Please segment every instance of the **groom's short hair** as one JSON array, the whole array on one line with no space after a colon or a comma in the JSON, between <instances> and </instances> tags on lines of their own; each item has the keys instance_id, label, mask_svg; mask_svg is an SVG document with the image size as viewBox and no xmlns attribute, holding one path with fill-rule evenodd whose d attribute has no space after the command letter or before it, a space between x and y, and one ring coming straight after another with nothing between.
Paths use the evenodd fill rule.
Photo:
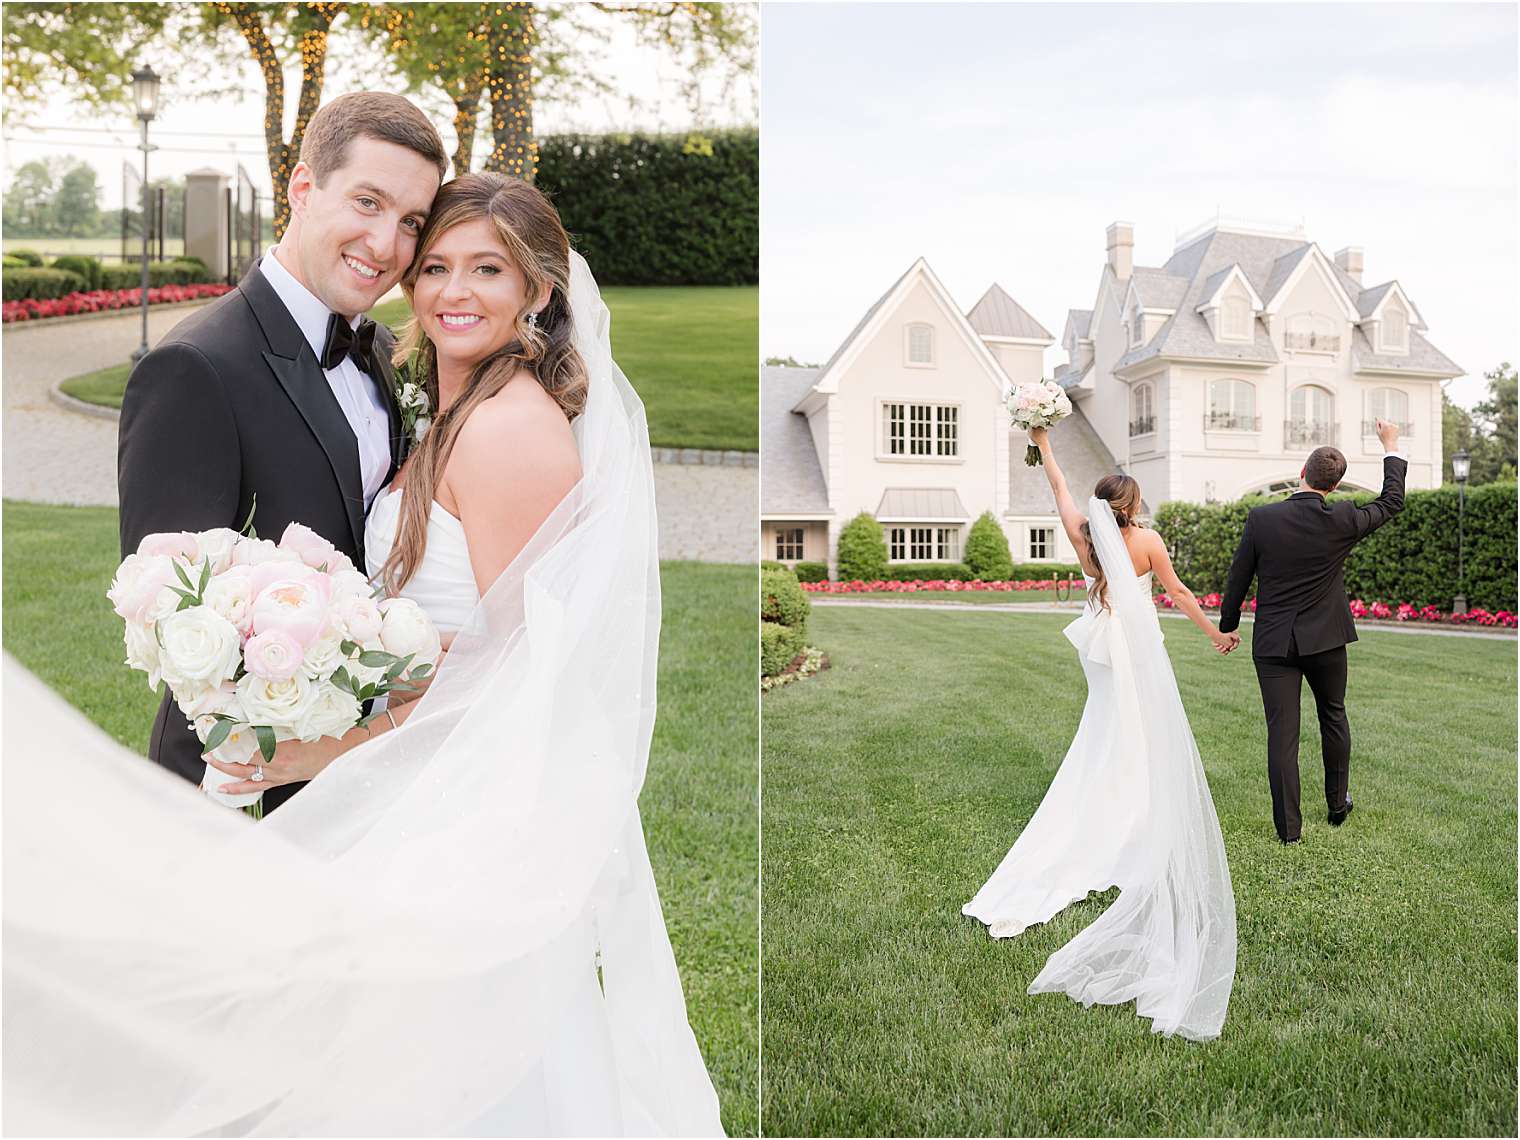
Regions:
<instances>
[{"instance_id":1,"label":"groom's short hair","mask_svg":"<svg viewBox=\"0 0 1520 1140\"><path fill-rule=\"evenodd\" d=\"M1322 446L1313 451L1305 464L1304 473L1305 480L1311 488L1324 492L1332 491L1341 481L1347 469L1347 462L1343 455L1336 447Z\"/></svg>"},{"instance_id":2,"label":"groom's short hair","mask_svg":"<svg viewBox=\"0 0 1520 1140\"><path fill-rule=\"evenodd\" d=\"M408 99L391 93L366 91L345 94L322 106L308 123L301 145L300 158L311 170L317 184L322 185L330 174L344 165L349 144L356 138L368 137L410 149L438 166L440 181L447 176L449 161L442 139L430 120Z\"/></svg>"}]
</instances>

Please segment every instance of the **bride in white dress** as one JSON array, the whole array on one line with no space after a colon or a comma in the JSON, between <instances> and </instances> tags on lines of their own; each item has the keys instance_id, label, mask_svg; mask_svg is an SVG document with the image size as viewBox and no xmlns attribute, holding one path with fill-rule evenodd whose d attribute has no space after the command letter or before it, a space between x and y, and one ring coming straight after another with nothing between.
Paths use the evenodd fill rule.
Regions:
<instances>
[{"instance_id":1,"label":"bride in white dress","mask_svg":"<svg viewBox=\"0 0 1520 1140\"><path fill-rule=\"evenodd\" d=\"M1078 651L1089 694L1075 737L1040 806L994 873L962 911L986 924L993 937L1013 937L1092 893L1118 886L1121 894L1092 924L1052 955L1027 992L1063 992L1085 1005L1133 1002L1157 1033L1207 1041L1220 1035L1233 982L1236 953L1235 908L1222 838L1198 753L1165 649L1150 587L1152 573L1177 605L1225 655L1239 644L1238 634L1221 634L1174 572L1163 540L1134 521L1142 503L1138 484L1129 476L1111 475L1099 481L1084 517L1072 499L1043 428L1030 434L1039 447L1064 526L1082 562L1089 595L1083 614L1064 631Z\"/></svg>"},{"instance_id":2,"label":"bride in white dress","mask_svg":"<svg viewBox=\"0 0 1520 1140\"><path fill-rule=\"evenodd\" d=\"M718 1102L690 1028L636 808L653 727L660 606L652 473L643 408L610 356L606 308L547 200L521 181L473 174L442 187L405 282L419 320L409 339L439 414L368 520L366 559L390 589L418 600L453 644L427 692L335 742L282 744L262 783L227 784L233 794L320 772L304 790L256 826L239 813L210 809L181 780L128 757L7 659L6 696L31 712L6 721L4 1126L7 1134L324 1135L721 1135ZM217 765L246 781L253 767Z\"/></svg>"}]
</instances>

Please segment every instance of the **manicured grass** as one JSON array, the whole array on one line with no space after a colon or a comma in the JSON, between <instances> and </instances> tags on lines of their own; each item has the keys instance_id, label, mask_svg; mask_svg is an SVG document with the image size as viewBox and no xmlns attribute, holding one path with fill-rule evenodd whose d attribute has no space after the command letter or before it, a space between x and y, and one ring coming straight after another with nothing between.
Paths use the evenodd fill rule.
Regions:
<instances>
[{"instance_id":1,"label":"manicured grass","mask_svg":"<svg viewBox=\"0 0 1520 1140\"><path fill-rule=\"evenodd\" d=\"M1304 843L1283 849L1272 833L1261 706L1248 646L1222 660L1184 623L1162 626L1222 822L1238 909L1239 966L1222 1039L1207 1046L1155 1037L1130 1006L1084 1008L1060 995L1025 995L1047 957L1098 916L1110 896L1091 899L1012 940L996 941L959 909L988 877L1038 805L1073 735L1085 698L1085 678L1063 631L1069 615L815 608L808 640L829 652L832 669L764 696L764 1129L771 1135L1514 1135L1516 1131L1516 649L1511 643L1365 630L1349 652L1355 815L1338 831L1325 824L1316 728L1307 691L1302 750Z\"/></svg>"},{"instance_id":2,"label":"manicured grass","mask_svg":"<svg viewBox=\"0 0 1520 1140\"><path fill-rule=\"evenodd\" d=\"M121 242L119 237L70 238L62 237L7 237L0 241L0 249L7 253L19 249L37 252L50 259L67 254L93 256L107 263L121 263ZM164 244L165 259L173 259L184 252L183 238L166 238ZM133 252L141 252L139 239ZM156 260L156 243L153 253Z\"/></svg>"},{"instance_id":3,"label":"manicured grass","mask_svg":"<svg viewBox=\"0 0 1520 1140\"><path fill-rule=\"evenodd\" d=\"M61 390L66 394L87 403L120 409L124 391L132 367L131 363L123 363L65 380L60 385Z\"/></svg>"},{"instance_id":4,"label":"manicured grass","mask_svg":"<svg viewBox=\"0 0 1520 1140\"><path fill-rule=\"evenodd\" d=\"M664 614L659 677L659 710L641 809L666 919L681 969L689 1015L720 1096L726 1129L733 1135L754 1135L757 1127L758 981L757 792L753 572L750 568L669 562L662 567ZM118 560L114 509L53 507L7 501L4 506L3 629L5 648L122 744L144 752L158 701L141 676L123 666L120 624L103 596Z\"/></svg>"},{"instance_id":5,"label":"manicured grass","mask_svg":"<svg viewBox=\"0 0 1520 1140\"><path fill-rule=\"evenodd\" d=\"M758 449L758 289L754 287L608 287L601 291L612 316L611 335L614 356L645 404L652 445L753 451ZM404 300L379 306L371 315L396 327L409 315Z\"/></svg>"},{"instance_id":6,"label":"manicured grass","mask_svg":"<svg viewBox=\"0 0 1520 1140\"><path fill-rule=\"evenodd\" d=\"M921 591L910 593L883 592L854 594L809 594L809 599L848 602L860 601L883 602L952 602L978 605L997 604L1046 603L1075 600L1078 605L1085 599L1085 592L1079 589L1063 599L1053 590L1003 591Z\"/></svg>"}]
</instances>

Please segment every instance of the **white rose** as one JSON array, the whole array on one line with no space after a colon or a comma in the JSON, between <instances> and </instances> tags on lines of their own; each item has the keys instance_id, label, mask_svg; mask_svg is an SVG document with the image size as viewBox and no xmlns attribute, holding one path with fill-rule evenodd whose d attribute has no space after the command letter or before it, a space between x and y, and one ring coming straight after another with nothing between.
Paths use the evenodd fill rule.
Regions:
<instances>
[{"instance_id":1,"label":"white rose","mask_svg":"<svg viewBox=\"0 0 1520 1140\"><path fill-rule=\"evenodd\" d=\"M250 725L240 723L234 726L220 745L208 754L223 763L242 764L253 762L253 757L259 752L256 734ZM209 726L206 734L200 734L198 725L198 735L202 736L202 741L209 732ZM210 720L211 726L217 722Z\"/></svg>"},{"instance_id":2,"label":"white rose","mask_svg":"<svg viewBox=\"0 0 1520 1140\"><path fill-rule=\"evenodd\" d=\"M148 687L155 691L161 680L161 654L153 626L128 620L125 624L124 637L126 652L125 663L132 668L148 673Z\"/></svg>"},{"instance_id":3,"label":"white rose","mask_svg":"<svg viewBox=\"0 0 1520 1140\"><path fill-rule=\"evenodd\" d=\"M412 666L435 663L441 650L440 636L437 629L418 604L408 598L389 598L379 605L384 617L379 637L385 651L400 657L413 656Z\"/></svg>"},{"instance_id":4,"label":"white rose","mask_svg":"<svg viewBox=\"0 0 1520 1140\"><path fill-rule=\"evenodd\" d=\"M331 601L335 605L341 600L353 597L372 598L374 591L372 583L361 573L351 568L338 570L329 576Z\"/></svg>"},{"instance_id":5,"label":"white rose","mask_svg":"<svg viewBox=\"0 0 1520 1140\"><path fill-rule=\"evenodd\" d=\"M217 574L208 585L203 595L203 603L244 632L248 629L252 600L252 571L248 565L234 565Z\"/></svg>"},{"instance_id":6,"label":"white rose","mask_svg":"<svg viewBox=\"0 0 1520 1140\"><path fill-rule=\"evenodd\" d=\"M315 698L315 688L310 680L300 672L285 680L267 681L251 673L245 675L237 684L239 700L250 723L289 730L308 715L309 706Z\"/></svg>"},{"instance_id":7,"label":"white rose","mask_svg":"<svg viewBox=\"0 0 1520 1140\"><path fill-rule=\"evenodd\" d=\"M335 601L331 614L333 620L347 638L361 644L372 644L380 637L383 625L383 617L379 606L370 596L350 596L341 601Z\"/></svg>"},{"instance_id":8,"label":"white rose","mask_svg":"<svg viewBox=\"0 0 1520 1140\"><path fill-rule=\"evenodd\" d=\"M176 702L203 742L211 727L215 723L214 714L222 714L241 719L242 712L233 683L228 681L216 686L208 686L194 693L176 694Z\"/></svg>"},{"instance_id":9,"label":"white rose","mask_svg":"<svg viewBox=\"0 0 1520 1140\"><path fill-rule=\"evenodd\" d=\"M241 639L237 628L215 611L205 606L193 606L164 618L158 625L162 677L175 690L197 690L217 685L233 676L241 660Z\"/></svg>"},{"instance_id":10,"label":"white rose","mask_svg":"<svg viewBox=\"0 0 1520 1140\"><path fill-rule=\"evenodd\" d=\"M234 553L241 537L237 532L227 528L215 528L198 533L198 553L195 560L197 564L209 558L213 574L220 574L232 565Z\"/></svg>"},{"instance_id":11,"label":"white rose","mask_svg":"<svg viewBox=\"0 0 1520 1140\"><path fill-rule=\"evenodd\" d=\"M314 686L314 697L308 706L304 717L292 725L292 729L300 740L309 742L324 736L339 737L356 723L362 714L360 703L350 694L329 683L320 683Z\"/></svg>"},{"instance_id":12,"label":"white rose","mask_svg":"<svg viewBox=\"0 0 1520 1140\"><path fill-rule=\"evenodd\" d=\"M346 659L342 651L342 643L345 639L342 629L331 628L305 649L302 665L302 670L307 677L315 681L327 679L339 666L345 665Z\"/></svg>"}]
</instances>

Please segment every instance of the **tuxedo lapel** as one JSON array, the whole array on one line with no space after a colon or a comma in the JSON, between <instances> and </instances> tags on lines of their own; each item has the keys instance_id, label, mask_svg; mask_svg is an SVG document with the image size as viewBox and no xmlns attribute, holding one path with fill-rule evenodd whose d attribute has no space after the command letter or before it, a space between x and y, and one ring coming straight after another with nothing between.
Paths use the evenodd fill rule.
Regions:
<instances>
[{"instance_id":1,"label":"tuxedo lapel","mask_svg":"<svg viewBox=\"0 0 1520 1140\"><path fill-rule=\"evenodd\" d=\"M393 339L387 329L381 328L377 333L371 359L369 374L379 389L388 416L391 464L386 479L387 484L394 477L406 454L406 440L403 435L401 416L397 402L395 373L390 361Z\"/></svg>"},{"instance_id":2,"label":"tuxedo lapel","mask_svg":"<svg viewBox=\"0 0 1520 1140\"><path fill-rule=\"evenodd\" d=\"M324 450L343 497L355 551L363 550L364 497L357 440L312 350L291 315L257 266L242 279L241 288L271 348L262 357Z\"/></svg>"}]
</instances>

